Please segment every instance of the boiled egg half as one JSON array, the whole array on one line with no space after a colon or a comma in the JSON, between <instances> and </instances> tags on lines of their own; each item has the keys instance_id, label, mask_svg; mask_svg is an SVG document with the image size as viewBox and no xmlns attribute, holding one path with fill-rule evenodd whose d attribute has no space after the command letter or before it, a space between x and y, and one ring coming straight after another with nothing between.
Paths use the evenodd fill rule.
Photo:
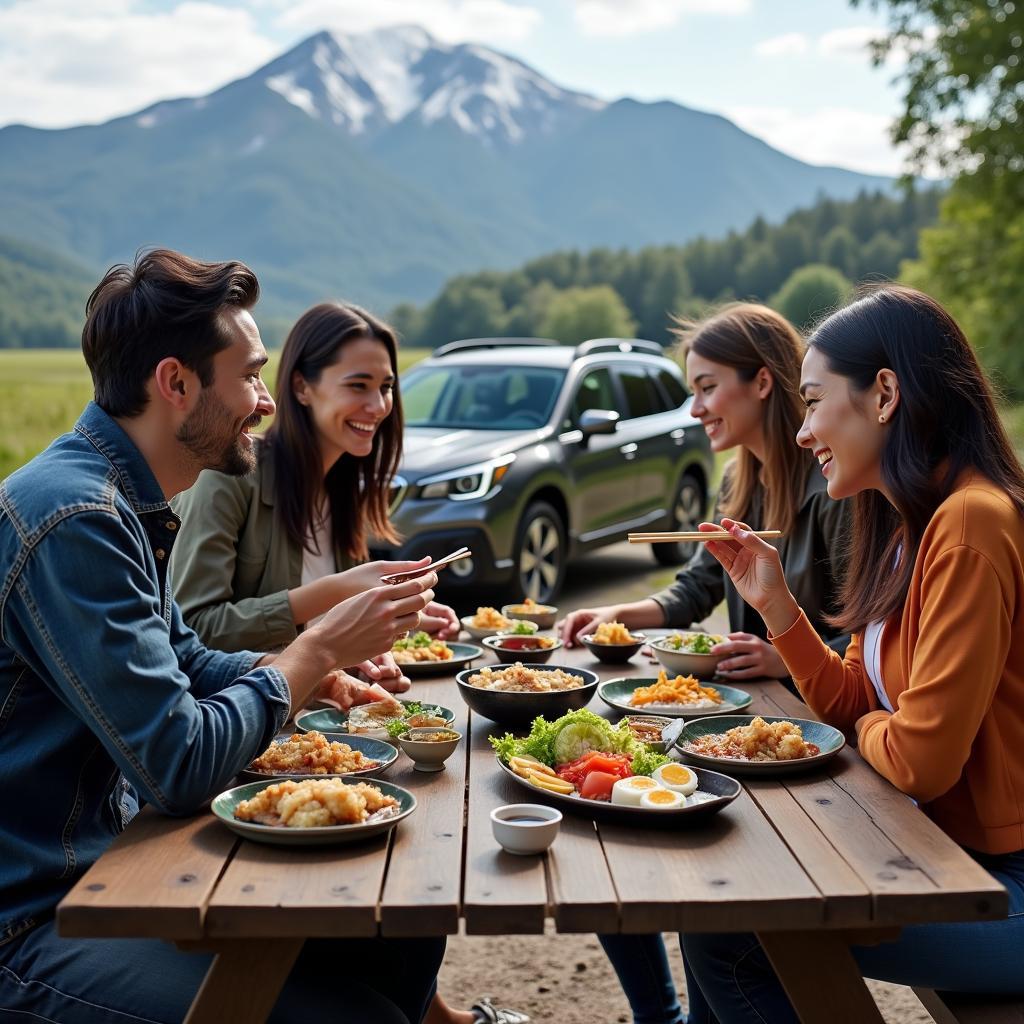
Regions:
<instances>
[{"instance_id":1,"label":"boiled egg half","mask_svg":"<svg viewBox=\"0 0 1024 1024\"><path fill-rule=\"evenodd\" d=\"M640 800L640 806L644 808L657 809L671 809L686 806L686 798L682 793L658 787L643 794Z\"/></svg>"},{"instance_id":2,"label":"boiled egg half","mask_svg":"<svg viewBox=\"0 0 1024 1024\"><path fill-rule=\"evenodd\" d=\"M618 780L613 786L611 794L611 801L612 805L635 806L640 806L642 798L645 794L660 788L658 783L648 776L634 776Z\"/></svg>"},{"instance_id":3,"label":"boiled egg half","mask_svg":"<svg viewBox=\"0 0 1024 1024\"><path fill-rule=\"evenodd\" d=\"M653 780L662 787L685 796L692 794L698 787L698 778L692 770L681 764L671 762L657 768L652 774Z\"/></svg>"}]
</instances>

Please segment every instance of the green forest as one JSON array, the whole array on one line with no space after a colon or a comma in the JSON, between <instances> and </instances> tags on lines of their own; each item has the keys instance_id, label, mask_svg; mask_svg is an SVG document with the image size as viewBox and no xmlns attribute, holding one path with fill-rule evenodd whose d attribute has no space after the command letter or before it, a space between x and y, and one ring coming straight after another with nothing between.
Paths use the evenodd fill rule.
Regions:
<instances>
[{"instance_id":1,"label":"green forest","mask_svg":"<svg viewBox=\"0 0 1024 1024\"><path fill-rule=\"evenodd\" d=\"M594 249L587 252L563 251L538 258L511 272L482 272L453 278L427 307L398 306L392 316L406 343L430 346L453 338L481 336L546 336L569 344L600 336L638 336L668 344L671 315L701 315L709 306L733 299L755 299L773 304L798 325L805 327L847 298L855 282L896 278L904 261L917 257L919 232L936 221L941 194L935 189L909 190L901 197L864 193L849 203L823 199L808 209L794 212L781 225L769 225L759 217L748 229L717 240L699 238L685 245L648 247L637 251Z\"/></svg>"}]
</instances>

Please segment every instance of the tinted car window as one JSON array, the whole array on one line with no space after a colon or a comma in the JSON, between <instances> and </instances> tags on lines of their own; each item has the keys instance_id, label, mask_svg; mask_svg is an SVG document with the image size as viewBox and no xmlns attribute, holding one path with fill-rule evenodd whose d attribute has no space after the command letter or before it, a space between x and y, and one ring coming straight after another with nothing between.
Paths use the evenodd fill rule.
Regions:
<instances>
[{"instance_id":1,"label":"tinted car window","mask_svg":"<svg viewBox=\"0 0 1024 1024\"><path fill-rule=\"evenodd\" d=\"M619 367L618 373L625 395L627 412L623 419L638 418L664 411L664 406L652 379L643 367Z\"/></svg>"},{"instance_id":2,"label":"tinted car window","mask_svg":"<svg viewBox=\"0 0 1024 1024\"><path fill-rule=\"evenodd\" d=\"M661 385L661 389L668 400L670 409L676 409L682 406L688 396L685 388L676 376L666 369L660 369L657 374L658 381Z\"/></svg>"},{"instance_id":3,"label":"tinted car window","mask_svg":"<svg viewBox=\"0 0 1024 1024\"><path fill-rule=\"evenodd\" d=\"M541 426L548 421L565 376L565 370L545 367L508 367L439 364L412 368L402 379L402 400L407 426L508 430Z\"/></svg>"},{"instance_id":4,"label":"tinted car window","mask_svg":"<svg viewBox=\"0 0 1024 1024\"><path fill-rule=\"evenodd\" d=\"M572 405L570 427L578 424L580 416L585 410L594 409L615 411L617 406L611 374L607 368L598 368L586 374L580 381Z\"/></svg>"}]
</instances>

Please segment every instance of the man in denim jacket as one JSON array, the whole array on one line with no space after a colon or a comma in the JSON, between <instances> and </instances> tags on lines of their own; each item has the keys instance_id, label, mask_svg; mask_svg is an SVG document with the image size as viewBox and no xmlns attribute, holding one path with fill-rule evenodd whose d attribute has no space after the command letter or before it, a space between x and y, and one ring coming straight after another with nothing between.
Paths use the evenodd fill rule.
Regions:
<instances>
[{"instance_id":1,"label":"man in denim jacket","mask_svg":"<svg viewBox=\"0 0 1024 1024\"><path fill-rule=\"evenodd\" d=\"M341 603L275 658L249 652L229 654L207 650L184 622L170 595L166 566L179 523L167 502L208 467L241 475L254 467L250 430L275 408L259 373L267 357L249 310L259 295L255 277L242 263L202 263L161 249L108 272L89 300L82 344L96 393L73 430L0 485L0 1016L75 1022L182 1020L209 964L209 957L184 954L158 941L59 939L52 918L55 905L138 811L138 797L166 814L192 814L266 747L292 711L329 687L336 666L358 664L389 649L394 636L416 625L436 576L379 589ZM271 1019L295 1020L309 1012L347 1022L419 1021L432 995L444 940L307 943ZM348 704L358 695L330 693Z\"/></svg>"}]
</instances>

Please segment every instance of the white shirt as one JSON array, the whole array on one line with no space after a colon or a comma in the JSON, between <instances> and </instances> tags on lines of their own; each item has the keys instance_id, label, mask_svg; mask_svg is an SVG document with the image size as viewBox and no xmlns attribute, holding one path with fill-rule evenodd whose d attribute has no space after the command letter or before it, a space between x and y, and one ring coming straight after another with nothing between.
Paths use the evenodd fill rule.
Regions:
<instances>
[{"instance_id":1,"label":"white shirt","mask_svg":"<svg viewBox=\"0 0 1024 1024\"><path fill-rule=\"evenodd\" d=\"M875 689L880 705L891 714L894 710L885 690L882 672L881 645L885 627L884 619L869 623L865 628L863 638L863 650L862 655L864 667Z\"/></svg>"},{"instance_id":2,"label":"white shirt","mask_svg":"<svg viewBox=\"0 0 1024 1024\"><path fill-rule=\"evenodd\" d=\"M337 571L331 535L331 520L329 503L325 502L315 518L316 527L311 538L307 537L303 552L301 584L305 585ZM315 617L305 624L309 628L321 619L323 615ZM309 550L310 546L317 548L317 554Z\"/></svg>"}]
</instances>

